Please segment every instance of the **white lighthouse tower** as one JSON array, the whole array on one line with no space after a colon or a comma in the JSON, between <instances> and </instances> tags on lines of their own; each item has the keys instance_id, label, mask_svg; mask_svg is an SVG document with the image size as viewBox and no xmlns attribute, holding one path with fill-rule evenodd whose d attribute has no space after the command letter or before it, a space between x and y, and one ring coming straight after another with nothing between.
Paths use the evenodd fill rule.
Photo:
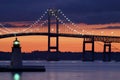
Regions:
<instances>
[{"instance_id":1,"label":"white lighthouse tower","mask_svg":"<svg viewBox=\"0 0 120 80\"><path fill-rule=\"evenodd\" d=\"M11 67L16 68L21 68L22 66L22 57L21 50L20 43L17 38L16 38L14 42L13 41L12 54Z\"/></svg>"}]
</instances>

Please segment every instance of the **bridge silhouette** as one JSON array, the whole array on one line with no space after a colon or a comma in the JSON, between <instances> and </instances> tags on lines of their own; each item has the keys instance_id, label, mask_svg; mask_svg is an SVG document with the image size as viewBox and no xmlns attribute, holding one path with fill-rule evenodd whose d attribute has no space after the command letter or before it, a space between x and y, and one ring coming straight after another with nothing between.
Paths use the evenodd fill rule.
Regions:
<instances>
[{"instance_id":1,"label":"bridge silhouette","mask_svg":"<svg viewBox=\"0 0 120 80\"><path fill-rule=\"evenodd\" d=\"M0 30L1 32L0 39L5 38L19 36L24 36L35 35L39 35L48 36L48 51L51 52L53 50L57 52L59 51L59 37L68 37L79 38L83 38L83 53L90 52L92 52L93 56L94 56L95 49L94 51L95 46L93 45L95 45L95 41L99 41L104 43L104 48L103 52L106 53L106 52L110 53L112 48L111 43L120 43L120 36L114 36L102 35L86 34L79 31L86 31L84 30L78 30L79 28L79 26L78 26L74 23L68 18L65 15L60 9L47 9L43 15L37 20L32 24L27 27L24 28L24 29L17 31L16 32L11 30L10 28L3 26L5 25L0 24ZM51 46L51 39L54 38L55 38L55 42L56 42L55 46ZM92 46L91 50L86 50L87 45L85 44L91 44ZM60 25L62 25L67 29L66 31L62 31L60 28ZM67 23L71 24L70 26L68 25L67 24ZM34 27L37 25L39 27ZM44 26L48 25L47 26L47 27ZM71 31L72 33L69 32ZM63 20L64 19L66 20Z\"/></svg>"}]
</instances>

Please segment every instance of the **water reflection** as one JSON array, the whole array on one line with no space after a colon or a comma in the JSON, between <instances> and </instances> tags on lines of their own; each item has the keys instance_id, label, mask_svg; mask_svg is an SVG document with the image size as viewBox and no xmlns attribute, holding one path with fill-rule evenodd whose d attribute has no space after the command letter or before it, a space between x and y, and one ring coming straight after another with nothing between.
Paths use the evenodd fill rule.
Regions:
<instances>
[{"instance_id":1,"label":"water reflection","mask_svg":"<svg viewBox=\"0 0 120 80\"><path fill-rule=\"evenodd\" d=\"M31 62L26 62L27 65L32 64L41 65L41 64L45 65L46 69L46 72L28 72L18 73L20 72L12 73L2 73L1 71L0 76L0 80L115 80L113 79L118 80L120 80L120 70L119 66L120 68L120 63L116 62L97 62L91 63L93 62L86 62L74 61L70 62L72 61L60 61L56 62L41 62L37 63Z\"/></svg>"},{"instance_id":2,"label":"water reflection","mask_svg":"<svg viewBox=\"0 0 120 80\"><path fill-rule=\"evenodd\" d=\"M21 80L21 74L23 73L17 72L13 72L12 75L13 80Z\"/></svg>"},{"instance_id":3,"label":"water reflection","mask_svg":"<svg viewBox=\"0 0 120 80\"><path fill-rule=\"evenodd\" d=\"M112 71L114 72L107 71L109 72L99 71L101 72L97 71L86 71L84 72L53 72L39 73L23 73L22 80L62 80L60 79L65 80L115 80L113 79L119 80L120 77L119 76L120 72L115 71L117 72Z\"/></svg>"},{"instance_id":4,"label":"water reflection","mask_svg":"<svg viewBox=\"0 0 120 80\"><path fill-rule=\"evenodd\" d=\"M119 77L120 71L86 71L70 72L64 72L60 71L62 72L58 72L54 71L56 72L31 72L15 73L0 73L0 80L62 80L60 79L65 80L115 80L113 79L117 80L120 80L120 75Z\"/></svg>"}]
</instances>

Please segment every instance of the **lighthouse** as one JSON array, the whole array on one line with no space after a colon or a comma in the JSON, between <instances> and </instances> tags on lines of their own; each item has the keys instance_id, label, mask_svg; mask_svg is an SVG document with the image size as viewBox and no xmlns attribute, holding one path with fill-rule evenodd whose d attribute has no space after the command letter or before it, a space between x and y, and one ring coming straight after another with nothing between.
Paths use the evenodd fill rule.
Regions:
<instances>
[{"instance_id":1,"label":"lighthouse","mask_svg":"<svg viewBox=\"0 0 120 80\"><path fill-rule=\"evenodd\" d=\"M21 50L20 43L16 37L15 41L13 41L12 53L11 66L11 67L16 68L21 68L22 66L22 57Z\"/></svg>"}]
</instances>

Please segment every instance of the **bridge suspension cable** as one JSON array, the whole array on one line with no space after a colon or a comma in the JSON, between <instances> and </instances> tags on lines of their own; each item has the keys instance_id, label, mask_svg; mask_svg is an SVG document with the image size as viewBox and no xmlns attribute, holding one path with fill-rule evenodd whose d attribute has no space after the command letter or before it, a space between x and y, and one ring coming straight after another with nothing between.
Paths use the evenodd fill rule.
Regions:
<instances>
[{"instance_id":1,"label":"bridge suspension cable","mask_svg":"<svg viewBox=\"0 0 120 80\"><path fill-rule=\"evenodd\" d=\"M0 26L4 29L3 32L10 33L14 32L13 31L5 27L5 26L0 23Z\"/></svg>"},{"instance_id":2,"label":"bridge suspension cable","mask_svg":"<svg viewBox=\"0 0 120 80\"><path fill-rule=\"evenodd\" d=\"M62 20L56 15L54 11L53 10L52 15L56 17L60 22L62 24L68 28L70 30L77 33L77 34L81 34L79 30L78 32L79 28L78 30L79 26L75 25L76 24L72 22L69 18L64 15L66 14L63 14L63 13L59 8L58 12L63 18L64 16L64 19L70 23L70 24L76 28L77 29L75 29L70 26L69 26ZM49 10L48 8L46 12L45 10L45 13L37 20L27 28L22 31L23 32L24 32L30 29L41 21L45 15L49 12ZM41 25L46 24L44 22L40 25L43 26ZM85 32L85 30L82 30L82 32ZM46 21L45 20L45 22L46 22Z\"/></svg>"},{"instance_id":3,"label":"bridge suspension cable","mask_svg":"<svg viewBox=\"0 0 120 80\"><path fill-rule=\"evenodd\" d=\"M77 28L78 28L80 27L74 24L76 23L74 23L66 16L65 15L59 8L59 12L70 24L71 22L71 25Z\"/></svg>"},{"instance_id":4,"label":"bridge suspension cable","mask_svg":"<svg viewBox=\"0 0 120 80\"><path fill-rule=\"evenodd\" d=\"M54 14L54 15L56 18L57 19L58 19L61 24L62 24L70 30L74 32L79 33L78 31L67 25L66 26L66 22L65 24L64 21L59 18L59 17Z\"/></svg>"},{"instance_id":5,"label":"bridge suspension cable","mask_svg":"<svg viewBox=\"0 0 120 80\"><path fill-rule=\"evenodd\" d=\"M61 19L57 18L61 24L63 24L65 27L73 32L80 33L76 30L75 30L69 26L67 24L66 26L66 22L65 24Z\"/></svg>"},{"instance_id":6,"label":"bridge suspension cable","mask_svg":"<svg viewBox=\"0 0 120 80\"><path fill-rule=\"evenodd\" d=\"M48 22L48 20L46 20L41 23L40 26L37 27L36 30L40 32L40 30L39 29L43 30L40 28L41 27L43 28L43 25L45 25ZM34 30L32 29L33 27L32 28L29 28L29 31L30 29ZM39 28L39 29L38 29Z\"/></svg>"},{"instance_id":7,"label":"bridge suspension cable","mask_svg":"<svg viewBox=\"0 0 120 80\"><path fill-rule=\"evenodd\" d=\"M24 32L30 29L35 25L39 23L44 17L47 13L47 11L45 11L43 15L33 23L27 28L22 31L23 32Z\"/></svg>"},{"instance_id":8,"label":"bridge suspension cable","mask_svg":"<svg viewBox=\"0 0 120 80\"><path fill-rule=\"evenodd\" d=\"M89 35L93 34L93 31L91 32L86 31L88 30L82 29L81 28L79 31L80 26L77 25L68 18L60 9L58 10L61 15L73 26L74 26L75 29L73 29L77 31L78 29L80 34L80 31L81 29L81 32L83 35L86 34L91 34Z\"/></svg>"},{"instance_id":9,"label":"bridge suspension cable","mask_svg":"<svg viewBox=\"0 0 120 80\"><path fill-rule=\"evenodd\" d=\"M68 18L59 8L59 13L69 22L73 27L74 25L75 30L79 30L79 29L80 26L77 25ZM85 30L84 29L80 29L81 30L83 31L81 32L85 32Z\"/></svg>"}]
</instances>

